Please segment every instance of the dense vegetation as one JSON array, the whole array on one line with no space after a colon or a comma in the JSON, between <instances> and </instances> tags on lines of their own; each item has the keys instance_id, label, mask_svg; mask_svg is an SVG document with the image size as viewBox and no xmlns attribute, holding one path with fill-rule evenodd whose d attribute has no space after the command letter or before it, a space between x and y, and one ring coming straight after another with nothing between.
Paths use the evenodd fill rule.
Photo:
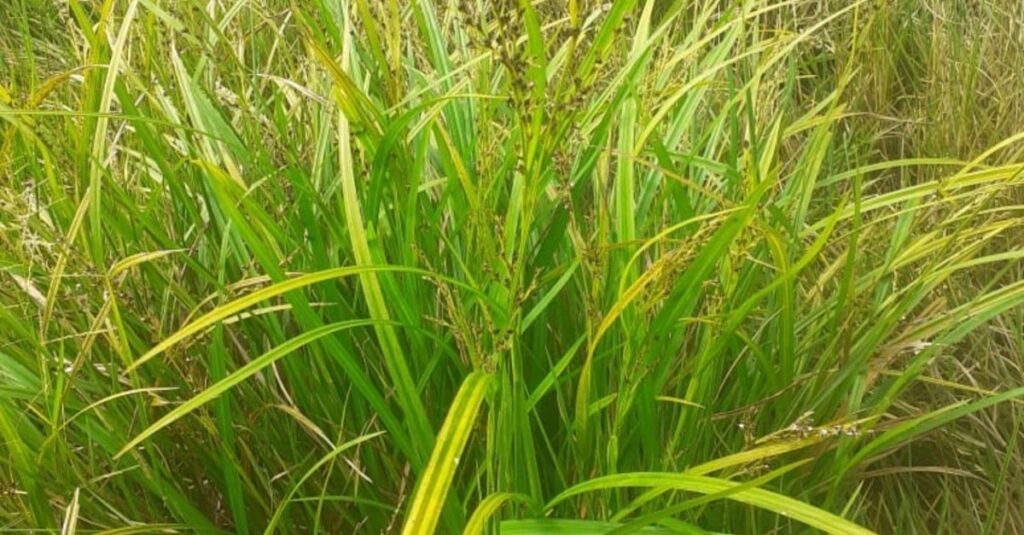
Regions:
<instances>
[{"instance_id":1,"label":"dense vegetation","mask_svg":"<svg viewBox=\"0 0 1024 535\"><path fill-rule=\"evenodd\" d=\"M6 0L0 10L0 531L83 533L649 533L1024 533L1024 412L1024 4L1013 0L500 0Z\"/></svg>"}]
</instances>

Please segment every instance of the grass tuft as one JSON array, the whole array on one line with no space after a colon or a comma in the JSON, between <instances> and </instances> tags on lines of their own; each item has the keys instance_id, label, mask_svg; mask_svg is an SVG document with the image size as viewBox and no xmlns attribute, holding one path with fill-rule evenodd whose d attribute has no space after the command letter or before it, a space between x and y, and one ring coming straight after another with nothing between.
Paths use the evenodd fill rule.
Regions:
<instances>
[{"instance_id":1,"label":"grass tuft","mask_svg":"<svg viewBox=\"0 0 1024 535\"><path fill-rule=\"evenodd\" d=\"M1024 273L1024 5L1015 1L661 0L339 0L232 2L189 0L7 0L0 16L0 530L75 533L805 533L1023 533Z\"/></svg>"}]
</instances>

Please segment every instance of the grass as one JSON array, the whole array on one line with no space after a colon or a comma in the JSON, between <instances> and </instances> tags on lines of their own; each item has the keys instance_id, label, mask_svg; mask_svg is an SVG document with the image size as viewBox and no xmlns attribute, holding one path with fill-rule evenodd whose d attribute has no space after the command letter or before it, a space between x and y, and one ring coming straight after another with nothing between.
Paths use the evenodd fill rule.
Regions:
<instances>
[{"instance_id":1,"label":"grass","mask_svg":"<svg viewBox=\"0 0 1024 535\"><path fill-rule=\"evenodd\" d=\"M806 533L1024 533L1024 448L1019 442L1024 404L1024 197L1024 12L1018 2L768 0L324 1L10 0L0 22L0 531L80 533Z\"/></svg>"}]
</instances>

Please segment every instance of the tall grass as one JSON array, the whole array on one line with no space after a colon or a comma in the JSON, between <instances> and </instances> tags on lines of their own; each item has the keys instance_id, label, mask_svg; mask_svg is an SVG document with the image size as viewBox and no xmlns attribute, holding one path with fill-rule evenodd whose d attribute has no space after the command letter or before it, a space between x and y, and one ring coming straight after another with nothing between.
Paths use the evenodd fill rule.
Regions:
<instances>
[{"instance_id":1,"label":"tall grass","mask_svg":"<svg viewBox=\"0 0 1024 535\"><path fill-rule=\"evenodd\" d=\"M1019 443L1024 376L1023 132L1024 8L1012 1L542 1L339 0L327 1L10 0L0 18L0 531L266 533L772 533L1014 533L1024 531L1024 447Z\"/></svg>"}]
</instances>

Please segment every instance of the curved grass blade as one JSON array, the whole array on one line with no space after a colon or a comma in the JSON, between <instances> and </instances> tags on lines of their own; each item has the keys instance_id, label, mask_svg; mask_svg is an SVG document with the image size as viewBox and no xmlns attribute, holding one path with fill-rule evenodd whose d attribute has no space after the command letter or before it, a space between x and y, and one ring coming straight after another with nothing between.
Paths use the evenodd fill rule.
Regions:
<instances>
[{"instance_id":1,"label":"curved grass blade","mask_svg":"<svg viewBox=\"0 0 1024 535\"><path fill-rule=\"evenodd\" d=\"M873 440L860 450L845 464L845 472L872 456L897 445L908 441L916 436L939 427L962 417L1005 401L1024 396L1024 387L1019 387L994 396L988 397L969 403L960 402L928 413L924 415L899 425L883 433Z\"/></svg>"},{"instance_id":2,"label":"curved grass blade","mask_svg":"<svg viewBox=\"0 0 1024 535\"><path fill-rule=\"evenodd\" d=\"M292 486L288 493L279 504L267 525L264 534L268 535L276 532L275 529L281 518L287 505L292 501L294 496L305 482L323 466L345 451L355 446L384 434L384 430L373 433L364 435L340 445L325 455L318 461Z\"/></svg>"},{"instance_id":3,"label":"curved grass blade","mask_svg":"<svg viewBox=\"0 0 1024 535\"><path fill-rule=\"evenodd\" d=\"M670 506L655 512L641 516L632 520L620 528L612 531L607 535L623 535L636 532L646 526L662 522L692 508L722 499L726 499L731 495L750 489L757 488L788 473L793 470L812 461L814 459L804 459L784 466L754 479L749 480L720 492L698 496Z\"/></svg>"},{"instance_id":4,"label":"curved grass blade","mask_svg":"<svg viewBox=\"0 0 1024 535\"><path fill-rule=\"evenodd\" d=\"M373 320L350 320L326 325L295 337L263 354L179 406L151 425L126 444L113 458L118 458L154 434L235 386L281 358L312 342L323 337L342 330L364 326L368 326L380 323Z\"/></svg>"},{"instance_id":5,"label":"curved grass blade","mask_svg":"<svg viewBox=\"0 0 1024 535\"><path fill-rule=\"evenodd\" d=\"M97 533L97 535L141 535L157 533L182 533L188 531L188 527L180 524L171 524L143 524L110 529Z\"/></svg>"},{"instance_id":6,"label":"curved grass blade","mask_svg":"<svg viewBox=\"0 0 1024 535\"><path fill-rule=\"evenodd\" d=\"M621 524L609 522L585 520L565 519L528 519L502 521L500 531L501 535L603 535L622 526ZM666 529L654 527L647 527L636 531L637 533L655 535L668 535L678 532Z\"/></svg>"},{"instance_id":7,"label":"curved grass blade","mask_svg":"<svg viewBox=\"0 0 1024 535\"><path fill-rule=\"evenodd\" d=\"M402 535L428 535L433 534L442 509L461 454L468 440L470 432L493 376L483 372L477 371L469 375L464 381L453 401L439 434L425 472L419 482L402 530Z\"/></svg>"},{"instance_id":8,"label":"curved grass blade","mask_svg":"<svg viewBox=\"0 0 1024 535\"><path fill-rule=\"evenodd\" d=\"M632 487L665 488L705 494L723 493L743 484L737 482L716 478L675 473L655 472L633 472L600 477L584 482L564 491L550 501L545 509L550 509L569 498L583 493L602 490ZM755 488L740 491L728 496L731 500L750 505L799 521L833 535L872 535L873 532L831 513L795 499L762 489Z\"/></svg>"},{"instance_id":9,"label":"curved grass blade","mask_svg":"<svg viewBox=\"0 0 1024 535\"><path fill-rule=\"evenodd\" d=\"M338 278L372 272L387 271L418 274L447 282L481 295L477 290L463 283L426 270L400 266L367 265L363 266L333 268L298 276L272 285L224 304L201 316L162 341L134 361L122 374L127 374L174 345L239 312L261 301L318 283Z\"/></svg>"},{"instance_id":10,"label":"curved grass blade","mask_svg":"<svg viewBox=\"0 0 1024 535\"><path fill-rule=\"evenodd\" d=\"M505 504L511 502L517 502L526 504L532 507L534 504L534 500L525 494L504 492L498 492L490 495L479 504L467 522L462 535L479 535L483 534L488 522L494 514L497 511Z\"/></svg>"}]
</instances>

